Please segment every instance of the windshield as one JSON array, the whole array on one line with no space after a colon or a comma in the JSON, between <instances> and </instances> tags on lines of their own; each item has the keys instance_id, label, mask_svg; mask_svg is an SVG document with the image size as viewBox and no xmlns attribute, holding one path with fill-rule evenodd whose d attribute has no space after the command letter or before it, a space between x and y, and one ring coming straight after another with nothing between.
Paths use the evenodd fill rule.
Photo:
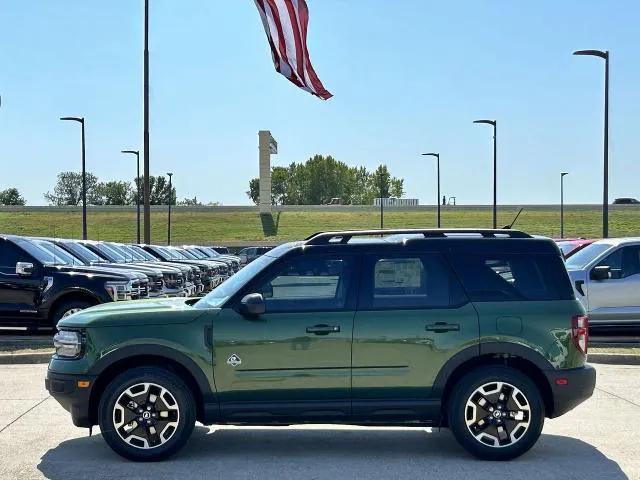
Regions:
<instances>
[{"instance_id":1,"label":"windshield","mask_svg":"<svg viewBox=\"0 0 640 480\"><path fill-rule=\"evenodd\" d=\"M134 251L141 255L146 261L155 261L155 262L159 261L156 257L151 254L143 249L142 247L132 245L132 246L129 247Z\"/></svg>"},{"instance_id":2,"label":"windshield","mask_svg":"<svg viewBox=\"0 0 640 480\"><path fill-rule=\"evenodd\" d=\"M127 245L119 245L120 249L124 251L130 255L134 260L142 261L146 260L144 256L143 256L133 248Z\"/></svg>"},{"instance_id":3,"label":"windshield","mask_svg":"<svg viewBox=\"0 0 640 480\"><path fill-rule=\"evenodd\" d=\"M212 257L214 258L220 256L220 254L213 249L209 247L200 248L210 256L208 257Z\"/></svg>"},{"instance_id":4,"label":"windshield","mask_svg":"<svg viewBox=\"0 0 640 480\"><path fill-rule=\"evenodd\" d=\"M217 308L222 306L228 299L249 282L252 278L269 265L276 260L276 257L266 256L262 256L257 259L226 280L207 295L195 304L195 308Z\"/></svg>"},{"instance_id":5,"label":"windshield","mask_svg":"<svg viewBox=\"0 0 640 480\"><path fill-rule=\"evenodd\" d=\"M191 248L186 250L186 252L198 259L204 259L208 257L198 250L194 248Z\"/></svg>"},{"instance_id":6,"label":"windshield","mask_svg":"<svg viewBox=\"0 0 640 480\"><path fill-rule=\"evenodd\" d=\"M62 248L48 241L44 240L33 240L33 243L40 247L45 249L63 260L65 264L72 265L86 265L83 261L69 253Z\"/></svg>"},{"instance_id":7,"label":"windshield","mask_svg":"<svg viewBox=\"0 0 640 480\"><path fill-rule=\"evenodd\" d=\"M27 252L37 260L44 265L68 265L67 261L63 257L52 252L28 240L22 238L17 238L13 242Z\"/></svg>"},{"instance_id":8,"label":"windshield","mask_svg":"<svg viewBox=\"0 0 640 480\"><path fill-rule=\"evenodd\" d=\"M117 253L124 257L127 262L131 262L135 261L135 258L131 252L130 252L121 245L115 244L107 244L107 246Z\"/></svg>"},{"instance_id":9,"label":"windshield","mask_svg":"<svg viewBox=\"0 0 640 480\"><path fill-rule=\"evenodd\" d=\"M565 256L575 249L578 245L576 242L557 242L557 244L564 256Z\"/></svg>"},{"instance_id":10,"label":"windshield","mask_svg":"<svg viewBox=\"0 0 640 480\"><path fill-rule=\"evenodd\" d=\"M123 255L111 248L105 244L98 243L93 246L100 252L108 259L115 262L120 263L126 263L127 259Z\"/></svg>"},{"instance_id":11,"label":"windshield","mask_svg":"<svg viewBox=\"0 0 640 480\"><path fill-rule=\"evenodd\" d=\"M613 247L610 243L594 243L585 247L567 259L566 266L568 270L577 270L582 269L603 253Z\"/></svg>"},{"instance_id":12,"label":"windshield","mask_svg":"<svg viewBox=\"0 0 640 480\"><path fill-rule=\"evenodd\" d=\"M61 244L64 245L64 248L70 251L77 257L87 263L106 263L105 259L99 256L94 252L86 247L84 245L69 241Z\"/></svg>"}]
</instances>

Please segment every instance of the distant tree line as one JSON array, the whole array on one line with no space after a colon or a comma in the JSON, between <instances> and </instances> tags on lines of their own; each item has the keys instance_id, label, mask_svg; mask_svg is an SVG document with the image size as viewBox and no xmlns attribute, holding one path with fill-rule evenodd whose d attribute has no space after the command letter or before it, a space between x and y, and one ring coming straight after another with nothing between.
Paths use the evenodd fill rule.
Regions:
<instances>
[{"instance_id":1,"label":"distant tree line","mask_svg":"<svg viewBox=\"0 0 640 480\"><path fill-rule=\"evenodd\" d=\"M87 205L137 205L139 191L142 196L143 187L142 178L135 178L133 182L115 180L113 181L101 182L94 174L86 172ZM82 204L82 173L68 171L59 173L53 191L45 193L44 197L51 206L76 206ZM173 186L169 192L169 181L167 176L149 176L150 188L150 205L167 205L171 199L172 204L193 206L204 205L195 198L191 199L187 198L176 202L176 190Z\"/></svg>"},{"instance_id":2,"label":"distant tree line","mask_svg":"<svg viewBox=\"0 0 640 480\"><path fill-rule=\"evenodd\" d=\"M272 204L281 205L315 205L328 204L334 198L340 198L342 204L361 205L371 205L375 198L403 197L404 192L403 179L392 177L386 165L380 165L375 171L371 172L364 167L351 167L343 162L335 160L332 156L315 155L303 163L292 163L287 167L273 167L271 176L272 188ZM259 201L259 178L253 178L249 184L248 196L256 205Z\"/></svg>"}]
</instances>

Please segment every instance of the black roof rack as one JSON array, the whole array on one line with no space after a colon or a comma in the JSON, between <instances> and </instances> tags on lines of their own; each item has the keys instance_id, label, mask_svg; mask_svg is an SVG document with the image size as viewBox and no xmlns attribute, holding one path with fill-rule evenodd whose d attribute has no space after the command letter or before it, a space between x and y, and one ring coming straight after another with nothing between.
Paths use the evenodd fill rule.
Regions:
<instances>
[{"instance_id":1,"label":"black roof rack","mask_svg":"<svg viewBox=\"0 0 640 480\"><path fill-rule=\"evenodd\" d=\"M522 231L509 229L469 229L463 228L457 229L383 229L361 230L322 232L315 233L305 239L305 245L342 244L348 243L353 237L376 236L383 236L397 234L421 234L426 238L446 238L447 236L456 235L473 234L482 236L484 238L533 238L532 236Z\"/></svg>"}]
</instances>

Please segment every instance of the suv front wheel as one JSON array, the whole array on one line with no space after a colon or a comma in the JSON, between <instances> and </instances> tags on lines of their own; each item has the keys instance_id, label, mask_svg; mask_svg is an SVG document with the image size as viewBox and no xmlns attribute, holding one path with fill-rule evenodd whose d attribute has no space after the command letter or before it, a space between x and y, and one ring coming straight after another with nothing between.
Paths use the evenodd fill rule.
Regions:
<instances>
[{"instance_id":1,"label":"suv front wheel","mask_svg":"<svg viewBox=\"0 0 640 480\"><path fill-rule=\"evenodd\" d=\"M186 442L194 429L196 408L192 392L178 376L166 370L155 367L137 367L122 373L107 385L99 405L99 424L104 439L115 452L128 459L139 461L155 461L164 459L177 452Z\"/></svg>"},{"instance_id":2,"label":"suv front wheel","mask_svg":"<svg viewBox=\"0 0 640 480\"><path fill-rule=\"evenodd\" d=\"M508 460L523 454L533 446L541 434L544 421L544 406L538 388L529 378L519 371L508 367L490 366L474 370L460 379L454 388L448 406L448 423L455 437L464 448L477 457L487 460Z\"/></svg>"}]
</instances>

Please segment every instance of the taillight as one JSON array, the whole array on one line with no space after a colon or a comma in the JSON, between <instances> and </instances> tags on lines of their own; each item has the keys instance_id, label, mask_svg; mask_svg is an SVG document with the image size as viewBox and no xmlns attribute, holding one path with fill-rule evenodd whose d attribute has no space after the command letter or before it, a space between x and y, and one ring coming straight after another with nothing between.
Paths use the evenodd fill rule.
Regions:
<instances>
[{"instance_id":1,"label":"taillight","mask_svg":"<svg viewBox=\"0 0 640 480\"><path fill-rule=\"evenodd\" d=\"M572 338L575 345L583 354L587 355L588 345L588 317L583 315L577 315L572 317Z\"/></svg>"}]
</instances>

